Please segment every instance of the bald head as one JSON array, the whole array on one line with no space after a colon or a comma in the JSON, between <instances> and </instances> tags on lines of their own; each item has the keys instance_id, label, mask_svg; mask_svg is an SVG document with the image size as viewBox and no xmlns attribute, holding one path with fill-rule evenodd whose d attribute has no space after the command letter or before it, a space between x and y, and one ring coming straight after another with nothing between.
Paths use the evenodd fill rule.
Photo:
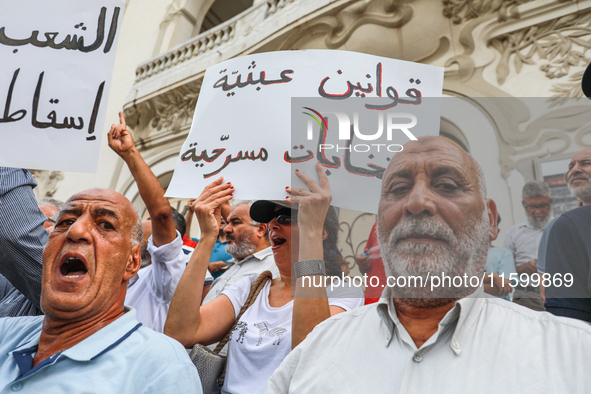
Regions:
<instances>
[{"instance_id":1,"label":"bald head","mask_svg":"<svg viewBox=\"0 0 591 394\"><path fill-rule=\"evenodd\" d=\"M132 222L130 233L130 237L132 245L133 246L142 244L143 235L142 222L135 208L127 197L113 190L101 188L93 188L78 193L71 196L64 204L65 208L71 201L80 200L102 200L111 201L121 208L121 215L126 218L130 219Z\"/></svg>"}]
</instances>

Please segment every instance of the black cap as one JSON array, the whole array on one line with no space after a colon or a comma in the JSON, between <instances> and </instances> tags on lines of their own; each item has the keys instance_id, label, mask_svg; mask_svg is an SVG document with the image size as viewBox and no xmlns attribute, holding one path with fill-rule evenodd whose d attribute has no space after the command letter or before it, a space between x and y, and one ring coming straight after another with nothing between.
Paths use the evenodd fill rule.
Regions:
<instances>
[{"instance_id":1,"label":"black cap","mask_svg":"<svg viewBox=\"0 0 591 394\"><path fill-rule=\"evenodd\" d=\"M591 64L589 64L586 69L583 75L581 86L582 86L582 90L584 94L587 98L591 98Z\"/></svg>"},{"instance_id":2,"label":"black cap","mask_svg":"<svg viewBox=\"0 0 591 394\"><path fill-rule=\"evenodd\" d=\"M250 217L255 221L261 223L268 223L275 217L274 214L277 206L279 206L291 209L298 209L298 205L295 203L290 203L286 201L276 200L258 200L253 203L250 208Z\"/></svg>"}]
</instances>

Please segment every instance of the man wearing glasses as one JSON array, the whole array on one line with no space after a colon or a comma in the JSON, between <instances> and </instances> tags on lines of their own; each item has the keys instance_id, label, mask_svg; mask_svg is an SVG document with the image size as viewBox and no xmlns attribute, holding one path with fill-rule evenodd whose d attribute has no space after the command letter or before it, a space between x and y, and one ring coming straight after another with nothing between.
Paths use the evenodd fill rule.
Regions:
<instances>
[{"instance_id":1,"label":"man wearing glasses","mask_svg":"<svg viewBox=\"0 0 591 394\"><path fill-rule=\"evenodd\" d=\"M523 283L516 287L513 298L514 302L534 310L544 311L544 302L540 293L539 286L532 286L531 282L536 282L531 275L537 273L537 256L538 248L544 229L553 218L552 205L553 201L547 184L541 181L532 181L525 184L522 191L522 203L528 219L511 227L506 235L503 247L512 252L514 259L517 273L520 278L524 274L530 275L530 280Z\"/></svg>"}]
</instances>

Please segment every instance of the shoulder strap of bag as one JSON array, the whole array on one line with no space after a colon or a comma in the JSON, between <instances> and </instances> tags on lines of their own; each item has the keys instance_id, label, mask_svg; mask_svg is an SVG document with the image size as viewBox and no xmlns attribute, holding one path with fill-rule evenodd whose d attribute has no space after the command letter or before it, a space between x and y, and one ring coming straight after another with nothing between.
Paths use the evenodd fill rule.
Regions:
<instances>
[{"instance_id":1,"label":"shoulder strap of bag","mask_svg":"<svg viewBox=\"0 0 591 394\"><path fill-rule=\"evenodd\" d=\"M219 353L229 340L230 335L244 313L254 302L265 285L268 280L272 279L272 273L267 270L260 274L256 279L251 287L248 297L246 302L241 309L239 314L235 321L223 339L219 342L214 351L215 354Z\"/></svg>"}]
</instances>

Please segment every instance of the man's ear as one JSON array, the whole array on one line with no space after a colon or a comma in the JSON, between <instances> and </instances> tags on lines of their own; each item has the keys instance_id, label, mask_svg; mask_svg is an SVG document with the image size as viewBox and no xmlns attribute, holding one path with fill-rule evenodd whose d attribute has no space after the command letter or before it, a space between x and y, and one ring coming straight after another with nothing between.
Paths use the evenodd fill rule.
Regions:
<instances>
[{"instance_id":1,"label":"man's ear","mask_svg":"<svg viewBox=\"0 0 591 394\"><path fill-rule=\"evenodd\" d=\"M128 280L135 276L141 267L141 245L138 244L133 247L127 264L125 269L124 280Z\"/></svg>"},{"instance_id":2,"label":"man's ear","mask_svg":"<svg viewBox=\"0 0 591 394\"><path fill-rule=\"evenodd\" d=\"M328 232L325 227L324 229L323 227L322 240L325 240L328 236Z\"/></svg>"},{"instance_id":3,"label":"man's ear","mask_svg":"<svg viewBox=\"0 0 591 394\"><path fill-rule=\"evenodd\" d=\"M259 223L257 230L257 235L258 233L259 238L263 238L267 232L268 228L268 225L263 223Z\"/></svg>"},{"instance_id":4,"label":"man's ear","mask_svg":"<svg viewBox=\"0 0 591 394\"><path fill-rule=\"evenodd\" d=\"M491 242L496 239L498 235L498 224L497 226L498 214L496 203L490 198L486 200L486 202L489 220L489 238Z\"/></svg>"}]
</instances>

